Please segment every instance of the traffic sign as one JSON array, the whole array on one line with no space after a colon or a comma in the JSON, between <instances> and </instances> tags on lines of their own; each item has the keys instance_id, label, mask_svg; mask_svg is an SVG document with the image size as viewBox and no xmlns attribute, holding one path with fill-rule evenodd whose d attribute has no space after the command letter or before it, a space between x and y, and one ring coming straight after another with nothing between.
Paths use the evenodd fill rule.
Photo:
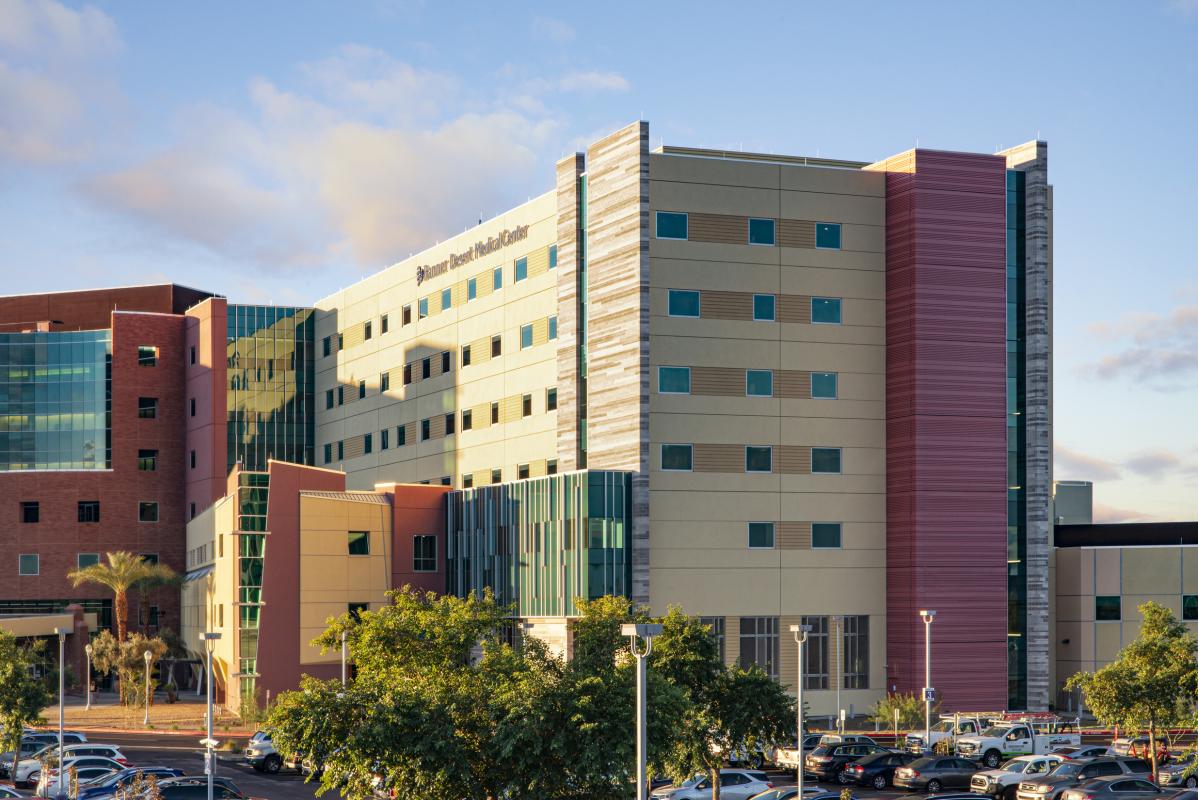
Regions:
<instances>
[{"instance_id":1,"label":"traffic sign","mask_svg":"<svg viewBox=\"0 0 1198 800\"><path fill-rule=\"evenodd\" d=\"M930 688L924 688L924 700L928 702L935 702L935 695L936 689L928 687Z\"/></svg>"}]
</instances>

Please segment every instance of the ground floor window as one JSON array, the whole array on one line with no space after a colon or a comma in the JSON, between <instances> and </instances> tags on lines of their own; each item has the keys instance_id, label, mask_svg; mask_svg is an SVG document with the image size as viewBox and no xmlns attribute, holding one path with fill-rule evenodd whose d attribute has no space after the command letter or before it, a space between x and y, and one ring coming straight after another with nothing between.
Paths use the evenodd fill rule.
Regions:
<instances>
[{"instance_id":1,"label":"ground floor window","mask_svg":"<svg viewBox=\"0 0 1198 800\"><path fill-rule=\"evenodd\" d=\"M778 617L742 617L740 621L740 666L747 668L755 664L759 666L771 677L778 678L779 644L778 628L779 622Z\"/></svg>"},{"instance_id":2,"label":"ground floor window","mask_svg":"<svg viewBox=\"0 0 1198 800\"><path fill-rule=\"evenodd\" d=\"M807 641L804 646L804 688L810 690L826 690L829 686L829 661L828 657L829 633L829 618L825 616L804 616L800 622L811 627Z\"/></svg>"},{"instance_id":3,"label":"ground floor window","mask_svg":"<svg viewBox=\"0 0 1198 800\"><path fill-rule=\"evenodd\" d=\"M844 616L843 621L843 688L848 689L869 689L869 616Z\"/></svg>"}]
</instances>

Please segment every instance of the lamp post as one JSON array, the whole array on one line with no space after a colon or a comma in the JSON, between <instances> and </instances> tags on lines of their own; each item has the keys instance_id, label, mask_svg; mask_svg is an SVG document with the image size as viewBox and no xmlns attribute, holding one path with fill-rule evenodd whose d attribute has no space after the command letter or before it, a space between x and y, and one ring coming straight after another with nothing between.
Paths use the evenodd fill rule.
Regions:
<instances>
[{"instance_id":1,"label":"lamp post","mask_svg":"<svg viewBox=\"0 0 1198 800\"><path fill-rule=\"evenodd\" d=\"M341 653L341 683L344 688L347 684L347 630L342 630L340 635Z\"/></svg>"},{"instance_id":2,"label":"lamp post","mask_svg":"<svg viewBox=\"0 0 1198 800\"><path fill-rule=\"evenodd\" d=\"M92 644L88 643L84 648L86 657L86 685L87 699L85 711L90 711L91 699L91 671L93 652L94 652Z\"/></svg>"},{"instance_id":3,"label":"lamp post","mask_svg":"<svg viewBox=\"0 0 1198 800\"><path fill-rule=\"evenodd\" d=\"M60 787L63 770L64 715L65 681L65 638L69 631L65 628L55 628L54 633L58 636L59 652L58 674L59 680L58 744L58 773ZM19 756L18 752L18 757L14 762L14 768Z\"/></svg>"},{"instance_id":4,"label":"lamp post","mask_svg":"<svg viewBox=\"0 0 1198 800\"><path fill-rule=\"evenodd\" d=\"M143 653L145 664L145 681L146 685L145 694L145 713L143 722L144 726L149 724L149 718L151 695L150 672L152 657L152 652L148 649Z\"/></svg>"},{"instance_id":5,"label":"lamp post","mask_svg":"<svg viewBox=\"0 0 1198 800\"><path fill-rule=\"evenodd\" d=\"M789 629L794 636L798 649L798 661L797 698L797 736L796 741L798 759L797 778L797 799L802 800L804 789L804 779L805 757L803 745L804 719L803 697L804 685L804 670L803 649L812 626L808 625L790 625Z\"/></svg>"},{"instance_id":6,"label":"lamp post","mask_svg":"<svg viewBox=\"0 0 1198 800\"><path fill-rule=\"evenodd\" d=\"M930 723L932 700L933 692L931 674L931 626L936 615L936 610L920 610L919 613L925 625L925 684L924 691L925 713L925 729L924 746L931 750Z\"/></svg>"},{"instance_id":7,"label":"lamp post","mask_svg":"<svg viewBox=\"0 0 1198 800\"><path fill-rule=\"evenodd\" d=\"M841 707L841 689L843 681L843 638L842 634L843 628L843 617L839 615L832 615L831 620L836 628L836 655L836 722L838 733L843 734L843 717Z\"/></svg>"},{"instance_id":8,"label":"lamp post","mask_svg":"<svg viewBox=\"0 0 1198 800\"><path fill-rule=\"evenodd\" d=\"M662 633L663 628L662 624L624 624L621 629L623 635L630 637L630 649L637 662L636 686L637 704L636 735L636 754L637 800L646 800L647 736L646 661L652 649L652 638ZM643 650L638 649L638 639L643 639L645 643Z\"/></svg>"},{"instance_id":9,"label":"lamp post","mask_svg":"<svg viewBox=\"0 0 1198 800\"><path fill-rule=\"evenodd\" d=\"M214 789L213 726L213 697L212 680L213 674L212 667L213 649L216 643L221 637L221 632L201 632L200 637L205 647L207 659L207 734L204 743L206 748L205 771L208 777L207 788L207 800L213 800Z\"/></svg>"}]
</instances>

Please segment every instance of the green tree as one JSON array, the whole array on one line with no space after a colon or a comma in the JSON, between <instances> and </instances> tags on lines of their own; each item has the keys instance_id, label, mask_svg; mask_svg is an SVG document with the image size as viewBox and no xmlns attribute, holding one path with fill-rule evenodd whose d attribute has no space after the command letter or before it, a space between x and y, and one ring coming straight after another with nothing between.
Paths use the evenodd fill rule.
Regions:
<instances>
[{"instance_id":1,"label":"green tree","mask_svg":"<svg viewBox=\"0 0 1198 800\"><path fill-rule=\"evenodd\" d=\"M124 641L119 641L106 629L93 639L93 669L98 674L117 674L121 700L125 705L138 706L144 704L146 695L146 668L144 655L147 651L151 653L150 672L151 694L158 684L154 677L156 663L168 652L168 645L161 638L148 638L136 632Z\"/></svg>"},{"instance_id":2,"label":"green tree","mask_svg":"<svg viewBox=\"0 0 1198 800\"><path fill-rule=\"evenodd\" d=\"M118 641L124 641L127 635L128 609L128 591L136 586L151 583L162 585L176 579L176 573L168 566L149 562L139 555L125 551L105 553L108 564L101 562L69 572L67 576L76 587L89 583L104 586L114 593L114 616L116 621Z\"/></svg>"},{"instance_id":3,"label":"green tree","mask_svg":"<svg viewBox=\"0 0 1198 800\"><path fill-rule=\"evenodd\" d=\"M21 646L13 635L5 631L0 631L0 751L19 750L23 727L39 720L41 710L48 704L50 696L43 682L32 677L35 654L27 647Z\"/></svg>"},{"instance_id":4,"label":"green tree","mask_svg":"<svg viewBox=\"0 0 1198 800\"><path fill-rule=\"evenodd\" d=\"M925 721L925 708L923 698L918 693L889 693L884 697L877 701L871 715L871 719L879 724L884 729L894 725L895 711L899 712L899 725L903 728L922 728ZM938 716L939 702L933 703L932 712L933 720Z\"/></svg>"},{"instance_id":5,"label":"green tree","mask_svg":"<svg viewBox=\"0 0 1198 800\"><path fill-rule=\"evenodd\" d=\"M1143 619L1139 636L1120 651L1115 661L1092 673L1084 672L1073 675L1066 684L1068 689L1081 688L1087 706L1101 722L1133 730L1147 729L1153 774L1157 773L1157 737L1159 728L1177 724L1187 717L1198 695L1198 664L1194 661L1198 648L1198 638L1165 607L1154 602L1147 602L1138 607Z\"/></svg>"}]
</instances>

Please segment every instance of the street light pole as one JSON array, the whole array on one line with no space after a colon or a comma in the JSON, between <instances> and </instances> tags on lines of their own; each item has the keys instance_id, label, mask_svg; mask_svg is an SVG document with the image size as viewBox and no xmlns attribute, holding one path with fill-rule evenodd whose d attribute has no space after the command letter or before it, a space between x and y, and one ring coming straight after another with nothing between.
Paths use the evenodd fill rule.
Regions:
<instances>
[{"instance_id":1,"label":"street light pole","mask_svg":"<svg viewBox=\"0 0 1198 800\"><path fill-rule=\"evenodd\" d=\"M69 631L65 628L55 628L53 632L57 635L59 646L59 702L58 725L58 778L60 787L63 771L64 724L65 674L65 638ZM14 762L14 770L19 757L19 752Z\"/></svg>"},{"instance_id":2,"label":"street light pole","mask_svg":"<svg viewBox=\"0 0 1198 800\"><path fill-rule=\"evenodd\" d=\"M803 697L804 685L804 669L803 650L812 626L808 625L790 625L789 629L794 636L798 649L798 677L797 682L796 741L798 765L797 770L797 792L796 796L799 800L803 800L804 784L805 755L803 745L804 723L804 701Z\"/></svg>"},{"instance_id":3,"label":"street light pole","mask_svg":"<svg viewBox=\"0 0 1198 800\"><path fill-rule=\"evenodd\" d=\"M662 624L624 624L621 629L622 634L630 637L630 649L637 662L636 690L637 700L636 741L636 758L637 800L646 800L647 772L647 727L646 666L647 658L651 652L653 636L661 635L663 628ZM643 650L638 650L638 639L642 639L646 642Z\"/></svg>"},{"instance_id":4,"label":"street light pole","mask_svg":"<svg viewBox=\"0 0 1198 800\"><path fill-rule=\"evenodd\" d=\"M342 629L340 638L341 648L341 683L344 688L347 684L347 631Z\"/></svg>"},{"instance_id":5,"label":"street light pole","mask_svg":"<svg viewBox=\"0 0 1198 800\"><path fill-rule=\"evenodd\" d=\"M931 752L930 724L932 700L931 657L931 626L936 614L936 610L920 610L920 615L925 625L925 683L924 692L925 714L925 729L924 746Z\"/></svg>"},{"instance_id":6,"label":"street light pole","mask_svg":"<svg viewBox=\"0 0 1198 800\"><path fill-rule=\"evenodd\" d=\"M143 722L144 726L149 724L149 719L151 696L150 673L150 669L152 657L152 652L148 649L144 652L145 670L145 680L146 684L145 695L145 705L146 707Z\"/></svg>"},{"instance_id":7,"label":"street light pole","mask_svg":"<svg viewBox=\"0 0 1198 800\"><path fill-rule=\"evenodd\" d=\"M91 670L93 651L92 643L88 643L84 648L86 656L86 683L87 701L85 711L90 711L91 701Z\"/></svg>"},{"instance_id":8,"label":"street light pole","mask_svg":"<svg viewBox=\"0 0 1198 800\"><path fill-rule=\"evenodd\" d=\"M206 751L205 768L208 777L207 786L207 800L213 800L214 791L213 724L213 694L212 683L213 673L212 666L213 650L216 641L221 638L221 632L201 632L200 637L205 647L207 658L207 734L205 742Z\"/></svg>"},{"instance_id":9,"label":"street light pole","mask_svg":"<svg viewBox=\"0 0 1198 800\"><path fill-rule=\"evenodd\" d=\"M836 661L835 665L836 681L836 723L838 732L843 736L843 717L841 707L841 689L843 681L843 638L842 634L843 628L843 616L835 615L830 618L836 627Z\"/></svg>"}]
</instances>

